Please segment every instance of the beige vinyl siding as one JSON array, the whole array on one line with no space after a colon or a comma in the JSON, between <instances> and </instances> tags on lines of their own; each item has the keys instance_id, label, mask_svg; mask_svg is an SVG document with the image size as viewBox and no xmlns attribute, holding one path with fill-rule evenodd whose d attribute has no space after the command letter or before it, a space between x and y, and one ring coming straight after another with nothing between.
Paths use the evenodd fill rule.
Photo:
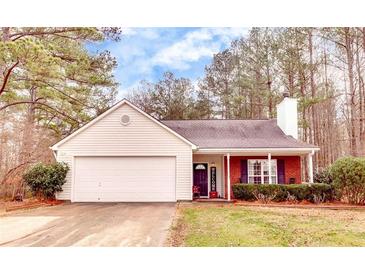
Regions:
<instances>
[{"instance_id":1,"label":"beige vinyl siding","mask_svg":"<svg viewBox=\"0 0 365 274\"><path fill-rule=\"evenodd\" d=\"M124 104L77 135L60 145L57 154L57 160L65 162L69 165L71 169L67 177L67 182L63 187L63 192L59 193L57 199L71 200L71 190L73 171L73 156L176 156L176 200L191 200L192 196L191 192L192 180L192 147L188 144L144 115L134 109L127 104ZM130 119L130 124L126 126L121 124L121 115L129 115ZM140 171L143 172L143 166Z\"/></svg>"}]
</instances>

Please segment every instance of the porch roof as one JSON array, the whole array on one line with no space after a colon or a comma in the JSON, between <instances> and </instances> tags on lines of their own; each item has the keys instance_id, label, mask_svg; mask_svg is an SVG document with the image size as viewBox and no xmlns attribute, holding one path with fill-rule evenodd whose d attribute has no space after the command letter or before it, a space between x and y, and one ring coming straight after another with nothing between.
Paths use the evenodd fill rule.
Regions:
<instances>
[{"instance_id":1,"label":"porch roof","mask_svg":"<svg viewBox=\"0 0 365 274\"><path fill-rule=\"evenodd\" d=\"M285 149L290 150L294 149L305 150L320 150L317 146L305 143L283 133L283 131L277 126L276 119L252 120L220 120L166 120L160 121L164 124L199 147L199 149Z\"/></svg>"}]
</instances>

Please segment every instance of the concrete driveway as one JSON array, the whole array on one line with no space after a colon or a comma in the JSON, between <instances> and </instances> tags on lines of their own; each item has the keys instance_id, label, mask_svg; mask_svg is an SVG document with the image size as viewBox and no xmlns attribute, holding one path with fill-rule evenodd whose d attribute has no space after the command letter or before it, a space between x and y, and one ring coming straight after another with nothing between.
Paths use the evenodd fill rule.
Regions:
<instances>
[{"instance_id":1,"label":"concrete driveway","mask_svg":"<svg viewBox=\"0 0 365 274\"><path fill-rule=\"evenodd\" d=\"M14 213L0 217L0 246L163 246L175 213L175 203L74 203L57 206L35 209L18 213Z\"/></svg>"}]
</instances>

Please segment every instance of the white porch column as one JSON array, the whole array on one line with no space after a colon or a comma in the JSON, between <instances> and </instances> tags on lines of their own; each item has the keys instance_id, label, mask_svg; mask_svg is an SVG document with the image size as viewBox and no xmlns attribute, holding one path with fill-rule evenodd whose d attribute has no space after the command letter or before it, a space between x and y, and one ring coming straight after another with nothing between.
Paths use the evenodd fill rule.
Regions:
<instances>
[{"instance_id":1,"label":"white porch column","mask_svg":"<svg viewBox=\"0 0 365 274\"><path fill-rule=\"evenodd\" d=\"M312 151L312 152L308 154L308 159L307 157L308 163L308 169L309 183L313 183L313 157L314 151Z\"/></svg>"},{"instance_id":2,"label":"white porch column","mask_svg":"<svg viewBox=\"0 0 365 274\"><path fill-rule=\"evenodd\" d=\"M271 163L271 153L268 153L268 172L269 180L269 184L272 184L272 178Z\"/></svg>"},{"instance_id":3,"label":"white porch column","mask_svg":"<svg viewBox=\"0 0 365 274\"><path fill-rule=\"evenodd\" d=\"M227 159L227 200L230 201L231 199L231 190L230 173L230 155L229 153L226 155Z\"/></svg>"}]
</instances>

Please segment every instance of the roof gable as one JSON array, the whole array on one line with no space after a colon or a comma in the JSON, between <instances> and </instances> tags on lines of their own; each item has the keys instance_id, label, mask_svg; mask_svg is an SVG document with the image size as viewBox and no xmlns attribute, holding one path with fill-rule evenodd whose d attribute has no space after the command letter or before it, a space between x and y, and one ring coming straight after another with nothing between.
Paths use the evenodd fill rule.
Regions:
<instances>
[{"instance_id":1,"label":"roof gable","mask_svg":"<svg viewBox=\"0 0 365 274\"><path fill-rule=\"evenodd\" d=\"M70 140L74 138L79 134L92 126L103 119L104 118L111 114L125 104L129 106L136 111L140 113L156 124L170 133L184 142L192 146L193 150L197 148L196 145L191 142L184 137L177 133L176 132L153 117L149 115L143 111L127 100L125 99L124 99L119 102L106 111L89 122L71 134L50 147L53 150L57 150L61 146Z\"/></svg>"}]
</instances>

